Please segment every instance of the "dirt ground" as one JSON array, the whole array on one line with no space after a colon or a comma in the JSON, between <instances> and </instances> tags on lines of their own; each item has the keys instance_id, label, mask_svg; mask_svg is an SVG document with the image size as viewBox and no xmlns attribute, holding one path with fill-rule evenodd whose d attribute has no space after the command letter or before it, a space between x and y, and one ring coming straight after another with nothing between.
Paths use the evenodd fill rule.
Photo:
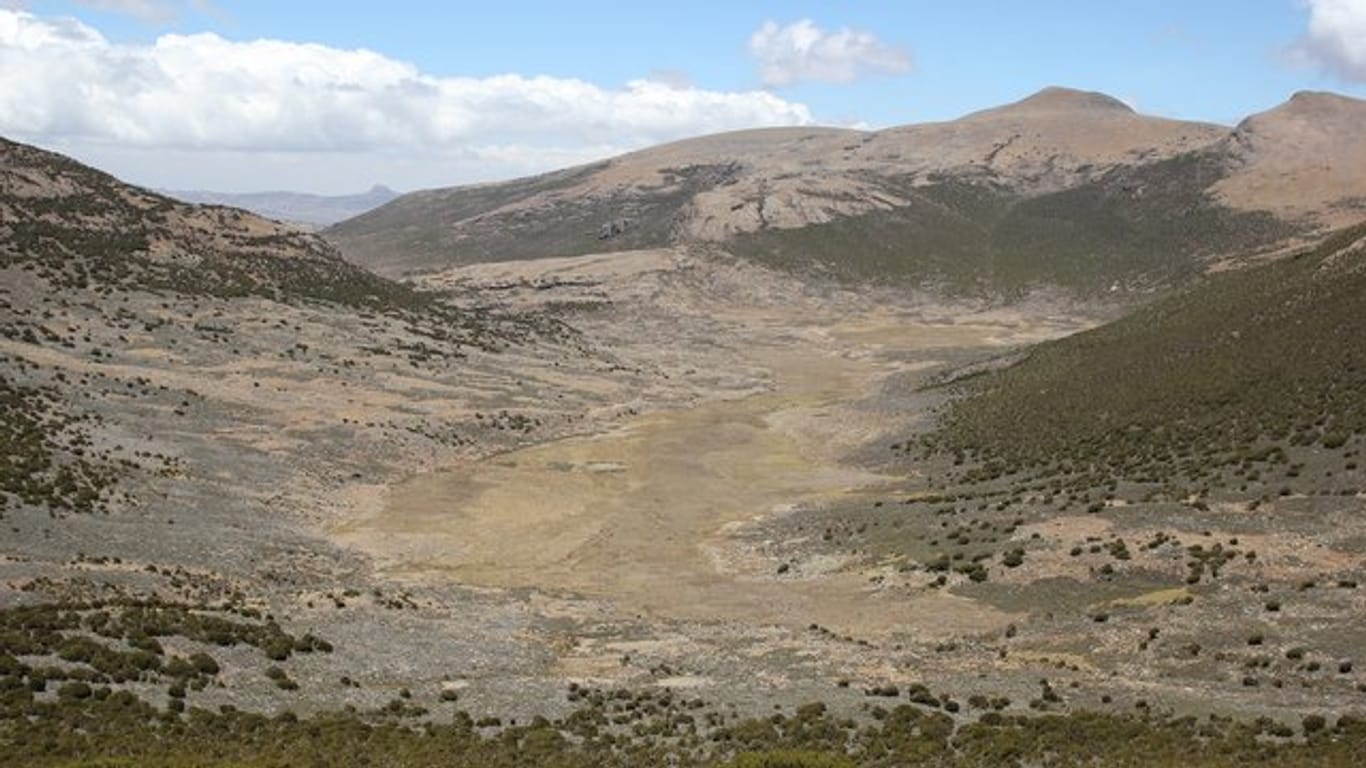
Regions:
<instances>
[{"instance_id":1,"label":"dirt ground","mask_svg":"<svg viewBox=\"0 0 1366 768\"><path fill-rule=\"evenodd\" d=\"M767 385L762 392L708 400L691 407L644 414L592 434L555 440L409 479L387 490L374 513L335 526L334 540L374 557L383 575L412 584L452 583L499 588L530 588L607 600L623 610L659 618L800 627L816 624L861 637L886 638L892 631L944 635L993 631L1010 623L1009 613L941 592L914 597L891 595L869 582L876 564L851 569L835 559L818 572L806 567L799 574L753 544L748 530L793 511L884 494L906 481L858 466L847 458L861 446L895 434L915 413L896 416L855 407L892 375L936 367L943 349L996 350L1057 331L1055 325L1023 316L994 322L909 321L879 311L813 321L772 307L748 313L732 307L725 318L737 328L787 328L781 340L750 332L741 357L766 372Z\"/></svg>"}]
</instances>

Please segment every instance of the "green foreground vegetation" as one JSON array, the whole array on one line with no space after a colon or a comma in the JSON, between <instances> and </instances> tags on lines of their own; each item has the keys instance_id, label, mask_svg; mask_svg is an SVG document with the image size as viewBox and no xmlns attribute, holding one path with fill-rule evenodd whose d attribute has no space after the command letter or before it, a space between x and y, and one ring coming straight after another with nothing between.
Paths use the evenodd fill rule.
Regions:
<instances>
[{"instance_id":1,"label":"green foreground vegetation","mask_svg":"<svg viewBox=\"0 0 1366 768\"><path fill-rule=\"evenodd\" d=\"M0 730L0 764L35 766L594 766L598 765L763 766L1072 766L1238 766L1257 763L1293 766L1360 766L1366 758L1366 722L1345 716L1333 723L1310 715L1297 729L1268 722L1237 723L1083 713L1008 717L987 715L974 722L956 723L951 717L904 704L873 711L873 721L863 725L831 717L819 703L803 706L794 714L747 720L694 735L695 725L657 717L638 722L632 729L614 728L604 708L589 706L564 719L501 727L481 726L461 712L450 722L438 723L386 713L340 713L301 718L288 714L270 717L231 710L213 712L192 708L184 713L157 709L126 693L97 689L92 695L58 694L56 699L16 707L12 692Z\"/></svg>"},{"instance_id":2,"label":"green foreground vegetation","mask_svg":"<svg viewBox=\"0 0 1366 768\"><path fill-rule=\"evenodd\" d=\"M0 764L20 766L556 766L651 765L765 767L1046 765L1229 766L1248 764L1356 766L1366 759L1366 721L1347 714L1331 719L1311 714L1295 727L1267 719L1241 722L1214 716L1204 720L1162 716L1145 707L1130 715L1081 712L1012 714L972 702L956 717L938 709L941 703L912 691L883 692L855 718L837 716L818 702L764 718L729 718L700 700L667 690L604 690L570 685L565 696L579 708L555 721L540 717L523 724L485 715L476 720L451 697L448 710L432 712L400 695L378 711L345 710L300 717L287 711L271 716L221 706L213 710L193 705L199 691L222 684L220 661L206 651L182 656L165 650L163 641L213 648L254 647L267 662L283 663L296 653L331 653L331 644L311 635L294 637L249 609L130 602L121 604L35 605L0 612ZM264 674L283 688L290 676L273 663Z\"/></svg>"}]
</instances>

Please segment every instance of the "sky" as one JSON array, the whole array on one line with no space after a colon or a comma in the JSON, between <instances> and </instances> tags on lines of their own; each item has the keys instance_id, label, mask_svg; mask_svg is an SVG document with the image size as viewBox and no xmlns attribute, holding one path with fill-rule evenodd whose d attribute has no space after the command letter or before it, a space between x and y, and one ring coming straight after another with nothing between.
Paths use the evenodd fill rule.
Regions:
<instances>
[{"instance_id":1,"label":"sky","mask_svg":"<svg viewBox=\"0 0 1366 768\"><path fill-rule=\"evenodd\" d=\"M501 0L483 3L211 0L0 0L0 136L63 152L134 183L159 188L243 192L281 189L329 194L360 192L377 183L406 190L510 178L594 160L659 143L717 131L780 125L833 125L864 129L946 119L1016 100L1051 84L1103 91L1147 114L1228 124L1281 103L1297 90L1327 90L1366 99L1366 0L1030 0L745 1L677 3Z\"/></svg>"}]
</instances>

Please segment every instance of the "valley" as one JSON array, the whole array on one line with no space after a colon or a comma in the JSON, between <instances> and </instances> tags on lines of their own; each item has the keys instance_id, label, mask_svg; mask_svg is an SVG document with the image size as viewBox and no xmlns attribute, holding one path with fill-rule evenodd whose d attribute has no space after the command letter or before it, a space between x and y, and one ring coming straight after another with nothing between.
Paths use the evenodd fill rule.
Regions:
<instances>
[{"instance_id":1,"label":"valley","mask_svg":"<svg viewBox=\"0 0 1366 768\"><path fill-rule=\"evenodd\" d=\"M1233 131L1141 117L1106 96L1051 89L1023 102L949 123L873 133L795 130L707 138L510 184L416 193L317 236L231 208L183 204L26 145L0 143L0 370L4 484L0 499L0 763L66 766L109 755L164 764L326 764L334 756L428 762L461 753L475 764L731 764L808 749L795 764L991 763L1046 752L1084 763L1139 738L1153 756L1349 764L1363 743L1365 576L1365 230L1354 222L1356 180L1338 172L1303 171L1340 205L1309 218L1270 204L1256 174L1298 157L1275 138L1309 109L1329 132L1362 107L1313 94ZM955 150L935 162L891 157L927 136ZM839 205L812 208L811 189L825 185ZM762 221L750 218L750 185L763 189Z\"/></svg>"},{"instance_id":2,"label":"valley","mask_svg":"<svg viewBox=\"0 0 1366 768\"><path fill-rule=\"evenodd\" d=\"M729 533L793 510L882 493L904 485L905 477L880 474L847 462L847 457L924 415L908 412L891 418L877 408L877 389L893 373L905 376L942 365L936 350L982 354L1067 328L1060 320L1019 318L1019 325L923 324L893 316L843 317L827 325L773 308L755 313L726 307L733 338L720 337L764 379L763 391L630 418L606 432L554 441L495 455L468 467L413 478L390 490L379 515L339 527L337 540L375 555L382 573L419 582L444 579L483 586L564 591L606 599L621 608L673 618L803 626L813 621L864 636L910 630L936 611L871 595L864 606L861 571L842 573L840 559L832 559L827 575L795 581L772 578L781 563L736 546ZM642 397L639 409L657 407Z\"/></svg>"}]
</instances>

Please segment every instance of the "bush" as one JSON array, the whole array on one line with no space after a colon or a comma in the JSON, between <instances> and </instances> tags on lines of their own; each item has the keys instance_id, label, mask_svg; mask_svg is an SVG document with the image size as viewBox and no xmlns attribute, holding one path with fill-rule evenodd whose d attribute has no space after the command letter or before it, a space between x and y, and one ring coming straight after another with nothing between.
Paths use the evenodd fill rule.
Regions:
<instances>
[{"instance_id":1,"label":"bush","mask_svg":"<svg viewBox=\"0 0 1366 768\"><path fill-rule=\"evenodd\" d=\"M1322 439L1322 444L1325 449L1337 449L1342 447L1348 440L1350 435L1344 431L1334 431L1325 434Z\"/></svg>"},{"instance_id":2,"label":"bush","mask_svg":"<svg viewBox=\"0 0 1366 768\"><path fill-rule=\"evenodd\" d=\"M219 673L220 669L219 665L212 657L202 652L198 652L191 655L188 660L189 662L198 673L211 676Z\"/></svg>"},{"instance_id":3,"label":"bush","mask_svg":"<svg viewBox=\"0 0 1366 768\"><path fill-rule=\"evenodd\" d=\"M743 753L727 764L727 768L852 768L855 764L846 756L806 751L777 751L777 752Z\"/></svg>"},{"instance_id":4,"label":"bush","mask_svg":"<svg viewBox=\"0 0 1366 768\"><path fill-rule=\"evenodd\" d=\"M91 686L84 682L77 681L62 684L57 690L58 697L62 699L78 700L90 698L93 694Z\"/></svg>"},{"instance_id":5,"label":"bush","mask_svg":"<svg viewBox=\"0 0 1366 768\"><path fill-rule=\"evenodd\" d=\"M172 657L164 666L163 671L167 676L172 677L181 678L193 676L197 671L195 666L190 660L179 657Z\"/></svg>"},{"instance_id":6,"label":"bush","mask_svg":"<svg viewBox=\"0 0 1366 768\"><path fill-rule=\"evenodd\" d=\"M289 658L294 649L294 644L287 635L280 637L274 637L269 640L262 646L262 650L269 659L275 661L283 661Z\"/></svg>"}]
</instances>

